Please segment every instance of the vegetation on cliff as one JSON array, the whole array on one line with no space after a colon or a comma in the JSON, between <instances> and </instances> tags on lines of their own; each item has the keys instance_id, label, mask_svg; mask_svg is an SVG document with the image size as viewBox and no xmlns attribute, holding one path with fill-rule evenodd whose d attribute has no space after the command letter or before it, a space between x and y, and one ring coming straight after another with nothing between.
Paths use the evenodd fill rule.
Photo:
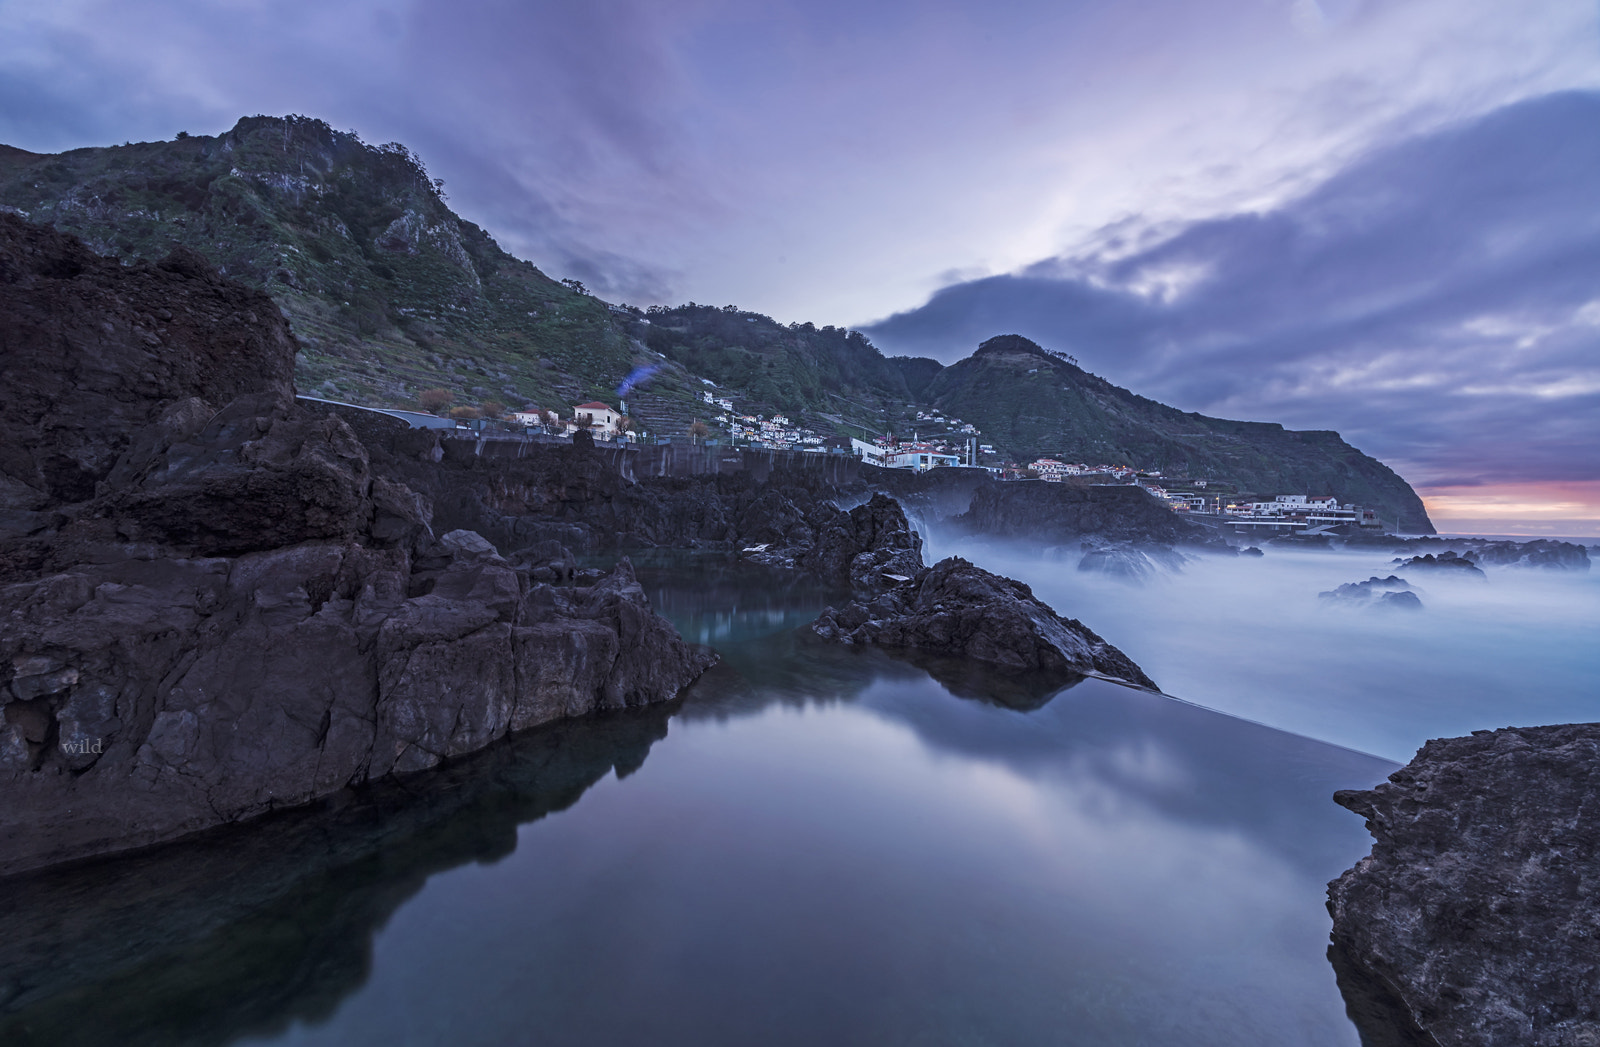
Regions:
<instances>
[{"instance_id":1,"label":"vegetation on cliff","mask_svg":"<svg viewBox=\"0 0 1600 1047\"><path fill-rule=\"evenodd\" d=\"M1275 423L1225 420L1179 410L1121 388L1020 336L1006 335L986 340L973 355L939 371L926 385L925 397L947 414L976 424L996 447L1017 456L1048 455L1076 462L1125 464L1177 476L1222 480L1237 487L1239 494L1330 493L1342 500L1377 508L1385 522L1410 533L1434 533L1419 497L1398 474L1328 431L1290 431Z\"/></svg>"},{"instance_id":2,"label":"vegetation on cliff","mask_svg":"<svg viewBox=\"0 0 1600 1047\"><path fill-rule=\"evenodd\" d=\"M1039 455L1130 465L1230 483L1241 493L1324 493L1379 508L1385 519L1407 531L1432 532L1420 501L1400 477L1329 432L1290 432L1275 424L1229 421L1185 413L1118 388L1017 335L990 339L972 357L945 368L932 359L886 358L859 332L808 323L784 323L732 306L687 305L644 310L600 301L574 280L557 280L502 250L484 230L456 215L420 160L400 143L374 146L308 117L255 116L224 133L43 155L0 146L0 208L78 235L97 251L130 260L155 260L186 246L246 285L266 291L284 312L299 343L294 379L300 392L362 404L416 407L430 392L467 413L485 404L558 408L590 400L615 401L625 377L648 367L648 380L627 394L629 412L646 432L675 436L721 411L703 402L707 379L744 414L782 412L814 431L863 436L938 432L916 413L935 408L975 425L1002 456L1024 461Z\"/></svg>"}]
</instances>

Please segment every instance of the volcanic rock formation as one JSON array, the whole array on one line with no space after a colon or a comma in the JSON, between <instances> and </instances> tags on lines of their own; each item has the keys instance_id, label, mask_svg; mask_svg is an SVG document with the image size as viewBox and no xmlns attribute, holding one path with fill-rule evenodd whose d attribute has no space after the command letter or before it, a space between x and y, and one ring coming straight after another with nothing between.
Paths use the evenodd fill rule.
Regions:
<instances>
[{"instance_id":1,"label":"volcanic rock formation","mask_svg":"<svg viewBox=\"0 0 1600 1047\"><path fill-rule=\"evenodd\" d=\"M1333 920L1331 957L1365 1044L1421 1044L1439 1047L1567 1047L1600 1043L1600 905L1600 723L1475 732L1468 737L1429 741L1409 764L1371 791L1340 791L1334 801L1363 816L1376 842L1371 853L1329 886L1329 905Z\"/></svg>"},{"instance_id":2,"label":"volcanic rock formation","mask_svg":"<svg viewBox=\"0 0 1600 1047\"><path fill-rule=\"evenodd\" d=\"M223 279L187 253L130 267L94 255L73 239L0 214L0 522L5 540L0 583L0 874L173 838L474 750L504 734L563 716L671 699L713 660L652 613L626 561L588 587L553 586L540 577L572 577L566 552L509 563L480 535L457 529L436 537L429 500L401 483L373 475L367 450L340 418L298 410L290 381L296 344L270 298Z\"/></svg>"},{"instance_id":3,"label":"volcanic rock formation","mask_svg":"<svg viewBox=\"0 0 1600 1047\"><path fill-rule=\"evenodd\" d=\"M812 627L824 639L972 659L1005 674L1041 673L1059 675L1063 680L1091 675L1103 676L1155 691L1158 686L1123 653L1076 620L1062 618L1035 597L1027 584L993 574L954 556L920 572L906 584L869 599L858 599L842 609L827 608Z\"/></svg>"}]
</instances>

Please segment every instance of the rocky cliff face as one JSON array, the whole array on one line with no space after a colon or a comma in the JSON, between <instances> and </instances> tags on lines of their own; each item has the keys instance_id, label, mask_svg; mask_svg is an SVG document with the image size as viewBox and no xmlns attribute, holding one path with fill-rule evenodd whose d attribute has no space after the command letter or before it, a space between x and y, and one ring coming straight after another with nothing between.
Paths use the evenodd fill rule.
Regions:
<instances>
[{"instance_id":1,"label":"rocky cliff face","mask_svg":"<svg viewBox=\"0 0 1600 1047\"><path fill-rule=\"evenodd\" d=\"M304 350L296 362L301 390L358 402L413 403L419 390L434 386L452 389L465 402L532 402L549 407L592 399L630 369L635 358L625 328L600 300L577 292L503 252L485 231L453 214L417 158L396 143L376 147L313 118L245 117L224 134L69 151L55 156L0 151L0 210L16 209L35 221L77 235L101 253L155 261L179 242L231 277L269 294L291 319Z\"/></svg>"},{"instance_id":2,"label":"rocky cliff face","mask_svg":"<svg viewBox=\"0 0 1600 1047\"><path fill-rule=\"evenodd\" d=\"M1600 723L1476 732L1470 737L1429 741L1408 765L1374 790L1338 792L1335 801L1366 818L1375 841L1371 854L1329 886L1329 908L1334 920L1332 957L1350 1008L1368 1044L1426 1044L1441 1047L1570 1047L1600 1043L1600 906Z\"/></svg>"},{"instance_id":3,"label":"rocky cliff face","mask_svg":"<svg viewBox=\"0 0 1600 1047\"><path fill-rule=\"evenodd\" d=\"M951 522L976 534L1027 538L1048 542L1075 542L1088 539L1104 542L1129 542L1163 544L1203 544L1213 541L1210 532L1183 519L1141 488L1132 485L1098 486L1036 481L989 482L976 487L969 509Z\"/></svg>"},{"instance_id":4,"label":"rocky cliff face","mask_svg":"<svg viewBox=\"0 0 1600 1047\"><path fill-rule=\"evenodd\" d=\"M121 458L143 436L147 443L205 421L178 405L192 398L219 407L248 392L290 399L295 345L275 305L267 296L221 279L195 255L179 250L159 263L126 267L91 252L79 242L0 213L0 317L4 317L0 383L0 527L26 530L49 505L91 499Z\"/></svg>"},{"instance_id":5,"label":"rocky cliff face","mask_svg":"<svg viewBox=\"0 0 1600 1047\"><path fill-rule=\"evenodd\" d=\"M270 300L217 277L186 254L129 269L91 255L71 239L0 215L0 342L5 348L0 470L8 541L0 565L0 873L156 842L393 774L419 770L555 717L669 700L713 659L687 645L650 609L626 562L588 587L548 582L572 577L560 548L511 564L473 531L434 528L429 501L402 483L374 475L368 451L339 417L300 413L292 399L293 340Z\"/></svg>"},{"instance_id":6,"label":"rocky cliff face","mask_svg":"<svg viewBox=\"0 0 1600 1047\"><path fill-rule=\"evenodd\" d=\"M839 584L851 584L853 559L866 551L877 554L874 570L908 574L920 568L919 541L895 501L873 493L867 482L854 479L837 480L803 456L795 468L775 467L759 475L747 470L691 476L634 476L628 453L586 447L580 442L563 446L527 444L516 457L479 456L472 442L441 438L439 431L410 429L403 422L369 412L342 410L336 415L350 425L370 454L374 475L421 493L433 507L435 526L474 529L508 550L553 540L587 551L657 547L689 547L748 552L749 558L777 567L803 570ZM840 506L866 502L848 511Z\"/></svg>"}]
</instances>

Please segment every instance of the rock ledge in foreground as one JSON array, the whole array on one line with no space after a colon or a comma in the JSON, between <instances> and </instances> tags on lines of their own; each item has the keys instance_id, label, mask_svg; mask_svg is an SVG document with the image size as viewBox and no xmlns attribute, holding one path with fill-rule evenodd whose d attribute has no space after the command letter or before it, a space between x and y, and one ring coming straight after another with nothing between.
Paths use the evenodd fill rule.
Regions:
<instances>
[{"instance_id":1,"label":"rock ledge in foreground","mask_svg":"<svg viewBox=\"0 0 1600 1047\"><path fill-rule=\"evenodd\" d=\"M1328 905L1334 922L1330 953L1352 1016L1362 1028L1364 1045L1421 1044L1442 1047L1595 1047L1600 1037L1600 723L1475 732L1469 737L1429 741L1409 764L1371 791L1340 791L1335 802L1365 817L1375 840L1372 853L1330 885Z\"/></svg>"}]
</instances>

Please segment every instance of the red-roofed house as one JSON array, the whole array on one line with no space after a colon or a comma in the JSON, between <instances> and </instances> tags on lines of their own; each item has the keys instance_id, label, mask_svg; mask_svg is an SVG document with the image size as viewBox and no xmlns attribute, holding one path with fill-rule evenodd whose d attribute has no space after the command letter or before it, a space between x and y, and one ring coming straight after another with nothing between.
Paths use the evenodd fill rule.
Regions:
<instances>
[{"instance_id":1,"label":"red-roofed house","mask_svg":"<svg viewBox=\"0 0 1600 1047\"><path fill-rule=\"evenodd\" d=\"M587 417L596 432L614 432L616 422L622 415L602 402L590 402L572 407L574 421Z\"/></svg>"}]
</instances>

